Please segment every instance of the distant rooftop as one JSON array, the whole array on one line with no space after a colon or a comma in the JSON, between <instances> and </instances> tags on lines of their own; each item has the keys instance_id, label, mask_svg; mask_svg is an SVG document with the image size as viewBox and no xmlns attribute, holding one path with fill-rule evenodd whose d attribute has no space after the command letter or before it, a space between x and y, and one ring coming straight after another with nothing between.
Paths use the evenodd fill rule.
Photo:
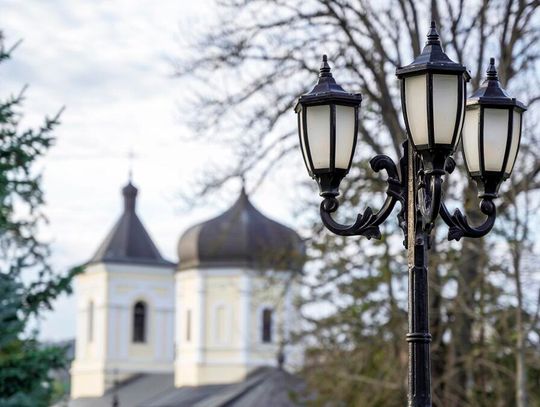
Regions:
<instances>
[{"instance_id":1,"label":"distant rooftop","mask_svg":"<svg viewBox=\"0 0 540 407\"><path fill-rule=\"evenodd\" d=\"M294 407L302 405L301 401L305 399L305 384L301 379L282 370L275 368L260 368L247 377L244 381L232 384L208 385L193 387L186 387L174 388L174 374L146 374L137 376L119 385L116 391L120 407L264 407ZM97 398L82 398L69 401L69 407L112 407L113 391L109 390L104 396Z\"/></svg>"},{"instance_id":2,"label":"distant rooftop","mask_svg":"<svg viewBox=\"0 0 540 407\"><path fill-rule=\"evenodd\" d=\"M136 201L138 190L130 181L122 190L124 201L124 209L122 215L99 247L89 263L118 263L173 267L175 264L163 258L136 213Z\"/></svg>"}]
</instances>

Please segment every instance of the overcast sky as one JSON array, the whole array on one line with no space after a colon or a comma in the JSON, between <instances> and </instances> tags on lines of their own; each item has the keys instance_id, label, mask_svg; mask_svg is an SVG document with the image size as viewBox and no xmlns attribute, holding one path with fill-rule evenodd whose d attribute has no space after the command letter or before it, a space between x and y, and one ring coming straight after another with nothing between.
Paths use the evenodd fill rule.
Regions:
<instances>
[{"instance_id":1,"label":"overcast sky","mask_svg":"<svg viewBox=\"0 0 540 407\"><path fill-rule=\"evenodd\" d=\"M210 206L186 212L177 196L185 189L195 173L210 162L220 161L222 147L184 141L190 130L184 125L178 106L182 84L172 77L170 58L181 56L183 46L191 33L204 28L214 16L211 1L159 0L70 1L66 0L0 0L1 19L0 24L8 44L23 40L11 61L0 66L1 97L18 92L23 85L28 84L24 125L38 125L46 114L52 115L65 105L61 126L56 130L57 144L38 166L43 172L47 204L46 212L51 224L41 232L52 243L54 267L60 271L85 261L90 257L120 214L121 204L120 188L127 182L130 150L136 155L133 161L134 182L139 189L138 211L162 253L172 260L176 260L175 246L181 233L191 224L217 214L235 199L237 185L229 186L230 193ZM55 310L41 322L41 337L45 339L73 338L75 331L74 297L64 297L55 304ZM283 191L275 180L285 178L276 174L252 196L255 204L268 215L294 226L290 199L276 199ZM293 183L289 181L289 198L294 196Z\"/></svg>"}]
</instances>

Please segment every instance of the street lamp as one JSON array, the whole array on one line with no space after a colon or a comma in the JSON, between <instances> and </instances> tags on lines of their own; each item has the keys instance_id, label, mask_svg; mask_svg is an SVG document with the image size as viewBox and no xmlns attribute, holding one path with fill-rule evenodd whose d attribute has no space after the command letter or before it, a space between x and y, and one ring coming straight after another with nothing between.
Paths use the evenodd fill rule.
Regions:
<instances>
[{"instance_id":1,"label":"street lamp","mask_svg":"<svg viewBox=\"0 0 540 407\"><path fill-rule=\"evenodd\" d=\"M299 134L305 164L310 175L317 180L322 196L336 196L339 192L339 184L350 168L355 148L358 130L358 111L362 99L361 95L348 93L337 83L333 77L325 54L322 61L318 82L311 92L302 96L297 106Z\"/></svg>"},{"instance_id":2,"label":"street lamp","mask_svg":"<svg viewBox=\"0 0 540 407\"><path fill-rule=\"evenodd\" d=\"M478 90L467 101L465 125L463 131L463 144L464 156L468 173L478 184L481 197L487 195L496 196L500 183L510 176L518 153L521 135L522 114L526 109L523 104L510 96L500 87L499 81L493 58L491 58L486 80Z\"/></svg>"},{"instance_id":3,"label":"street lamp","mask_svg":"<svg viewBox=\"0 0 540 407\"><path fill-rule=\"evenodd\" d=\"M404 244L411 251L409 267L409 331L407 335L409 346L409 376L408 403L410 407L431 407L431 373L430 350L431 335L429 331L427 257L432 229L439 213L449 228L448 240L459 240L463 237L481 238L491 231L495 221L496 209L493 200L497 198L500 185L511 174L520 144L522 115L526 109L524 105L507 94L500 86L493 57L487 71L487 78L479 89L466 101L466 84L470 78L465 66L452 61L443 51L435 25L432 21L425 49L410 65L397 69L396 74L401 82L402 108L408 138L403 144L404 153L398 165L386 155L377 155L369 162L375 173L384 170L387 174L386 199L380 210L375 213L368 206L352 225L343 225L333 220L332 215L338 208L339 185L350 169L358 132L358 111L361 101L361 95L346 92L332 77L326 56L323 57L318 83L313 90L299 99L295 109L298 116L300 143L305 163L311 177L317 181L322 199L320 213L323 224L331 231L342 236L362 235L371 238L381 238L379 226L388 218L397 202L402 206L398 215L399 223L406 236ZM468 175L478 184L481 211L486 217L483 223L476 227L469 224L466 217L458 210L451 214L443 201L442 178L453 172L456 165L452 157L461 137Z\"/></svg>"},{"instance_id":4,"label":"street lamp","mask_svg":"<svg viewBox=\"0 0 540 407\"><path fill-rule=\"evenodd\" d=\"M406 129L410 141L414 148L422 157L425 168L431 171L444 171L445 160L454 152L458 143L463 122L466 92L466 84L470 78L465 66L454 62L443 52L435 25L432 23L427 42L423 51L410 65L397 69L396 74L401 81L402 107Z\"/></svg>"}]
</instances>

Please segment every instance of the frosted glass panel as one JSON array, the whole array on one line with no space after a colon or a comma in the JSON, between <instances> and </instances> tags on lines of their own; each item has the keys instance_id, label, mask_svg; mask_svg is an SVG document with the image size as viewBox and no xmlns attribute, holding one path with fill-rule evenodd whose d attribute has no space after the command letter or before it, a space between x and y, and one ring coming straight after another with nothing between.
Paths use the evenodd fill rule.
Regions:
<instances>
[{"instance_id":1,"label":"frosted glass panel","mask_svg":"<svg viewBox=\"0 0 540 407\"><path fill-rule=\"evenodd\" d=\"M342 106L336 105L336 145L335 166L336 168L347 169L350 161L353 146L355 126L355 109L351 107Z\"/></svg>"},{"instance_id":2,"label":"frosted glass panel","mask_svg":"<svg viewBox=\"0 0 540 407\"><path fill-rule=\"evenodd\" d=\"M473 110L467 110L465 116L462 135L463 139L463 148L468 169L471 173L480 171L478 142L479 134L478 130L479 128L479 117L480 109L475 109Z\"/></svg>"},{"instance_id":3,"label":"frosted glass panel","mask_svg":"<svg viewBox=\"0 0 540 407\"><path fill-rule=\"evenodd\" d=\"M434 138L436 144L444 144L451 145L458 112L458 82L461 78L454 75L447 75L433 74L433 107L434 129Z\"/></svg>"},{"instance_id":4,"label":"frosted glass panel","mask_svg":"<svg viewBox=\"0 0 540 407\"><path fill-rule=\"evenodd\" d=\"M300 143L305 163L309 173L309 171L311 171L309 167L309 159L307 155L305 143L304 139L303 122L303 113L302 111L298 113L299 119L299 127Z\"/></svg>"},{"instance_id":5,"label":"frosted glass panel","mask_svg":"<svg viewBox=\"0 0 540 407\"><path fill-rule=\"evenodd\" d=\"M465 100L466 93L465 82L462 80L461 86L463 87L463 96L462 98L463 102L463 106L461 112L461 118L460 116L458 135L456 140L456 144L457 146L462 135L462 130L464 125L464 121L466 109L466 98Z\"/></svg>"},{"instance_id":6,"label":"frosted glass panel","mask_svg":"<svg viewBox=\"0 0 540 407\"><path fill-rule=\"evenodd\" d=\"M319 106L307 107L307 121L308 141L313 163L314 169L330 168L330 108L327 104L323 106Z\"/></svg>"},{"instance_id":7,"label":"frosted glass panel","mask_svg":"<svg viewBox=\"0 0 540 407\"><path fill-rule=\"evenodd\" d=\"M504 159L508 133L508 128L509 110L505 109L484 108L484 165L486 171L501 171Z\"/></svg>"},{"instance_id":8,"label":"frosted glass panel","mask_svg":"<svg viewBox=\"0 0 540 407\"><path fill-rule=\"evenodd\" d=\"M513 114L513 124L512 141L508 159L505 171L508 174L510 174L513 168L514 163L517 155L520 136L521 134L521 124L520 122L521 114L514 111Z\"/></svg>"},{"instance_id":9,"label":"frosted glass panel","mask_svg":"<svg viewBox=\"0 0 540 407\"><path fill-rule=\"evenodd\" d=\"M415 145L424 145L428 144L427 106L426 77L425 75L419 75L405 78L405 95L408 123L412 138Z\"/></svg>"}]
</instances>

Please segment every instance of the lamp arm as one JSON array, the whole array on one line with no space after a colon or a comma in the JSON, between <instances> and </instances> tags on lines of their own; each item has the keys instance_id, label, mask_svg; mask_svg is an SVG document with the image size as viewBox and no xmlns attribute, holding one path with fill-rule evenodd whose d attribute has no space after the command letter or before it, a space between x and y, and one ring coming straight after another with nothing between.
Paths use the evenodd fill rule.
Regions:
<instances>
[{"instance_id":1,"label":"lamp arm","mask_svg":"<svg viewBox=\"0 0 540 407\"><path fill-rule=\"evenodd\" d=\"M481 201L479 206L482 213L487 216L483 223L479 226L474 227L469 224L466 216L458 209L455 210L453 214L451 214L445 204L442 202L439 212L443 220L449 227L448 236L448 240L454 240L458 241L463 237L467 237L478 238L487 235L492 229L494 225L496 217L496 207L492 200L495 198L486 196ZM445 164L445 171L450 174L456 169L456 162L450 157Z\"/></svg>"},{"instance_id":2,"label":"lamp arm","mask_svg":"<svg viewBox=\"0 0 540 407\"><path fill-rule=\"evenodd\" d=\"M397 201L401 201L403 206L404 199L403 194L404 189L396 165L391 158L385 155L376 155L370 162L371 168L376 172L383 170L387 171L388 177L386 181L388 185L386 192L387 196L383 205L377 213L373 213L372 209L368 206L363 213L358 214L355 222L351 225L343 225L337 222L333 219L331 214L337 210L339 206L338 200L334 197L325 197L320 206L320 213L321 219L326 228L335 234L343 236L363 235L369 239L373 238L380 239L381 235L379 227L388 217L391 213Z\"/></svg>"},{"instance_id":3,"label":"lamp arm","mask_svg":"<svg viewBox=\"0 0 540 407\"><path fill-rule=\"evenodd\" d=\"M485 220L481 225L476 227L472 226L468 223L467 216L462 213L459 209L455 210L452 216L444 203L441 205L440 214L445 223L449 226L448 236L448 240L454 240L459 241L463 237L469 237L476 238L483 237L491 231L494 225L496 217L496 207L491 198L483 198L480 204L480 209L483 214L487 216Z\"/></svg>"}]
</instances>

